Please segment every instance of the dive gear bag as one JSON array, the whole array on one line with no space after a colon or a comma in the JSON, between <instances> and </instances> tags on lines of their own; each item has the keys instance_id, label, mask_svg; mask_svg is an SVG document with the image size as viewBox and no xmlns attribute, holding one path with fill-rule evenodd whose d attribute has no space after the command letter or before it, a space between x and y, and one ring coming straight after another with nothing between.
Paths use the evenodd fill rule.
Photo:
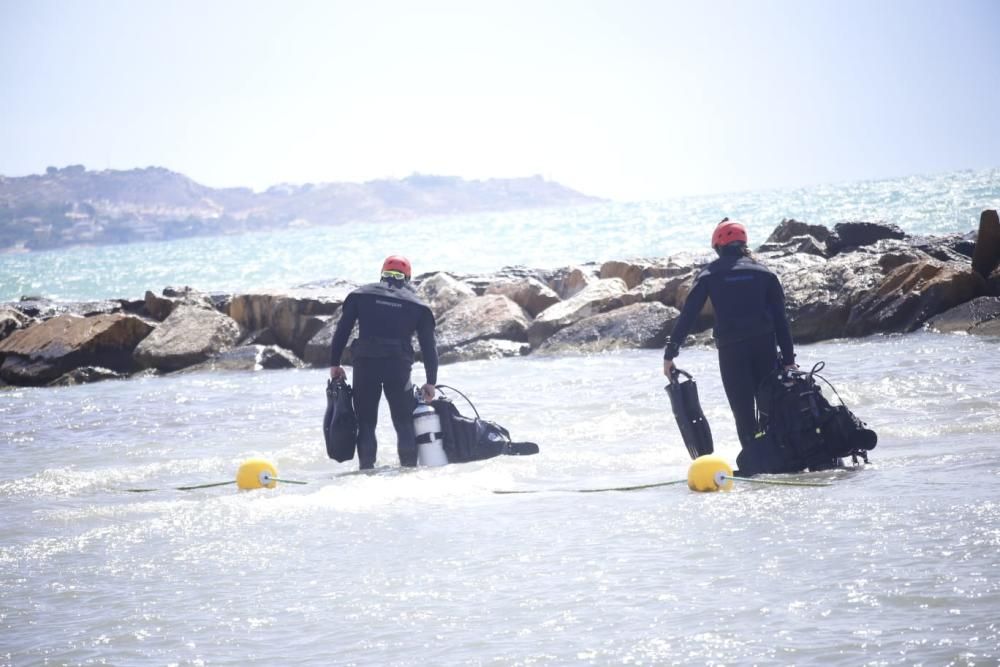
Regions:
<instances>
[{"instance_id":1,"label":"dive gear bag","mask_svg":"<svg viewBox=\"0 0 1000 667\"><path fill-rule=\"evenodd\" d=\"M323 427L328 457L339 462L344 462L354 458L358 433L358 424L353 403L353 392L351 386L344 380L334 380L330 378L326 384L327 406L324 416Z\"/></svg>"},{"instance_id":2,"label":"dive gear bag","mask_svg":"<svg viewBox=\"0 0 1000 667\"><path fill-rule=\"evenodd\" d=\"M825 362L819 362L808 372L793 370L776 370L763 381L757 393L759 431L752 442L745 443L736 461L739 474L746 476L762 473L776 473L797 472L808 469L813 471L841 467L843 458L850 457L856 465L859 458L868 463L867 453L877 445L877 434L848 409L832 384L817 373L825 367ZM828 385L841 404L834 406L822 394L817 378Z\"/></svg>"},{"instance_id":3,"label":"dive gear bag","mask_svg":"<svg viewBox=\"0 0 1000 667\"><path fill-rule=\"evenodd\" d=\"M702 455L712 454L714 450L713 439L709 424L702 411L695 381L690 374L674 366L671 371L669 384L664 387L669 397L673 413L681 433L682 439L692 460ZM682 381L681 376L687 379Z\"/></svg>"},{"instance_id":4,"label":"dive gear bag","mask_svg":"<svg viewBox=\"0 0 1000 667\"><path fill-rule=\"evenodd\" d=\"M460 463L487 459L502 455L530 455L539 453L539 445L529 442L513 442L508 430L496 423L482 419L474 405L462 392L446 385L436 385L438 390L446 389L463 397L472 409L476 416L472 418L461 415L451 399L439 391L439 396L430 403L440 417L443 446L449 463Z\"/></svg>"}]
</instances>

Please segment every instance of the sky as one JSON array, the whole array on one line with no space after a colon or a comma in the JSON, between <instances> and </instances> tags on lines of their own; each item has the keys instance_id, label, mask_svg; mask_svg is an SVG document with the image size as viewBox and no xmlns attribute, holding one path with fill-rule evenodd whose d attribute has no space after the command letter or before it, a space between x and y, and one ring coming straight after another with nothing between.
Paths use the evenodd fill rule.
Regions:
<instances>
[{"instance_id":1,"label":"sky","mask_svg":"<svg viewBox=\"0 0 1000 667\"><path fill-rule=\"evenodd\" d=\"M592 195L623 201L656 200L689 195L805 186L1000 166L1000 1L850 0L563 1L251 0L0 0L0 175L43 173L47 166L85 165L92 170L164 166L212 187L245 186L260 190L274 184L402 178L414 172L475 178L543 176Z\"/></svg>"}]
</instances>

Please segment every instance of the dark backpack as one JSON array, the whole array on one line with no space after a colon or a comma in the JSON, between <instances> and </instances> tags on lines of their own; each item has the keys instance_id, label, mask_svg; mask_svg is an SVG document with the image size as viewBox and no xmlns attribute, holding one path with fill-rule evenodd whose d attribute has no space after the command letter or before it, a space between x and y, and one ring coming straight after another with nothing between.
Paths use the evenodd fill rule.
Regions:
<instances>
[{"instance_id":1,"label":"dark backpack","mask_svg":"<svg viewBox=\"0 0 1000 667\"><path fill-rule=\"evenodd\" d=\"M809 372L777 370L763 381L757 393L759 431L752 442L745 443L736 461L741 474L780 473L828 469L842 466L842 458L851 457L856 464L859 458L868 463L867 452L876 446L878 436L848 409L834 387L817 373L826 365L821 361ZM817 377L828 385L840 401L840 405L831 406L816 381Z\"/></svg>"},{"instance_id":2,"label":"dark backpack","mask_svg":"<svg viewBox=\"0 0 1000 667\"><path fill-rule=\"evenodd\" d=\"M460 463L487 459L502 455L527 455L539 453L537 444L524 442L513 442L507 429L493 422L481 419L475 407L467 397L456 389L443 385L438 385L438 389L447 389L460 395L468 402L476 416L472 418L461 415L452 401L441 393L431 404L437 413L441 422L443 445L449 463Z\"/></svg>"},{"instance_id":3,"label":"dark backpack","mask_svg":"<svg viewBox=\"0 0 1000 667\"><path fill-rule=\"evenodd\" d=\"M357 439L358 425L353 403L353 394L351 386L343 380L336 381L329 379L327 385L327 406L324 416L323 427L328 457L339 462L344 462L354 458Z\"/></svg>"}]
</instances>

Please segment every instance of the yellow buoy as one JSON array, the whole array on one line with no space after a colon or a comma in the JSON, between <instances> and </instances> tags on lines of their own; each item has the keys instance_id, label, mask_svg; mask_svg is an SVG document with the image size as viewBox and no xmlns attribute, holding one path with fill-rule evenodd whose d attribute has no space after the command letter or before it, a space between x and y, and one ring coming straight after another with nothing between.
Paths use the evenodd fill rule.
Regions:
<instances>
[{"instance_id":1,"label":"yellow buoy","mask_svg":"<svg viewBox=\"0 0 1000 667\"><path fill-rule=\"evenodd\" d=\"M277 472L273 464L263 458L252 458L243 462L237 471L236 482L239 488L243 490L248 490L262 488L274 488L276 484Z\"/></svg>"},{"instance_id":2,"label":"yellow buoy","mask_svg":"<svg viewBox=\"0 0 1000 667\"><path fill-rule=\"evenodd\" d=\"M722 457L717 455L702 455L693 461L689 469L687 479L689 488L694 491L707 492L722 490L731 490L734 481L725 477L731 477L733 473L732 469Z\"/></svg>"}]
</instances>

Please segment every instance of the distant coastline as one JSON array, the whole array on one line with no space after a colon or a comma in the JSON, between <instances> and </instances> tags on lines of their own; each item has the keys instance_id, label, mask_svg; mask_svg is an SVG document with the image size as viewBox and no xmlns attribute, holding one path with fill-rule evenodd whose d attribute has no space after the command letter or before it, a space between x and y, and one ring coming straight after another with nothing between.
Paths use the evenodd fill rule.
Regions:
<instances>
[{"instance_id":1,"label":"distant coastline","mask_svg":"<svg viewBox=\"0 0 1000 667\"><path fill-rule=\"evenodd\" d=\"M421 216L506 211L585 204L603 201L538 176L507 179L467 180L457 177L416 174L397 180L376 180L363 183L333 183L274 186L260 193L247 188L213 188L199 184L185 175L160 167L126 170L91 171L80 164L61 168L49 167L44 174L15 177L0 176L0 253L18 253L86 245L106 245L224 235L302 227L335 225L355 221L404 220Z\"/></svg>"}]
</instances>

